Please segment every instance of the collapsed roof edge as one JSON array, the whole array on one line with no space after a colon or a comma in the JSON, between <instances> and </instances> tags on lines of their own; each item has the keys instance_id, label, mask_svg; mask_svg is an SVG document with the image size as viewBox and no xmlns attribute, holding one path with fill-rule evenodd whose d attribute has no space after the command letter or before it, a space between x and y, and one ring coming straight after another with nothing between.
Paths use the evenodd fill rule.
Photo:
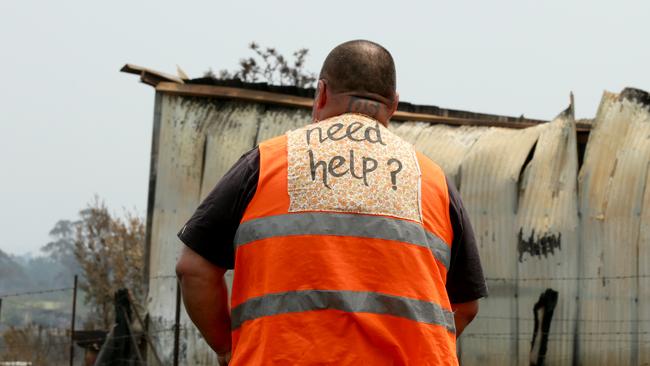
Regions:
<instances>
[{"instance_id":1,"label":"collapsed roof edge","mask_svg":"<svg viewBox=\"0 0 650 366\"><path fill-rule=\"evenodd\" d=\"M266 83L251 83L238 80L222 80L206 77L185 80L179 77L137 65L127 63L121 68L121 72L139 75L142 82L154 87L157 91L186 96L227 98L310 109L314 93L314 88L303 88L292 86L284 86L270 85ZM393 119L405 121L407 120L449 124L454 125L465 125L522 128L548 122L547 120L529 119L522 115L518 117L481 113L459 110L442 108L430 105L419 105L406 102L400 102ZM590 130L590 125L579 122L576 127L580 130Z\"/></svg>"},{"instance_id":2,"label":"collapsed roof edge","mask_svg":"<svg viewBox=\"0 0 650 366\"><path fill-rule=\"evenodd\" d=\"M120 70L121 72L135 74L140 76L140 80L144 83L149 85L155 87L161 82L173 82L181 84L184 84L185 82L182 78L165 73L159 71L136 65L127 63Z\"/></svg>"}]
</instances>

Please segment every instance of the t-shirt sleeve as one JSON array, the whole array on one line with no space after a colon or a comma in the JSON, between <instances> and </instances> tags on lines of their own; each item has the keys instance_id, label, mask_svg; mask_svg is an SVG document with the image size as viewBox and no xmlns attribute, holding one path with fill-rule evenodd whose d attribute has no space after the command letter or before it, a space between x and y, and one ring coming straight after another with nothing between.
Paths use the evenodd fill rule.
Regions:
<instances>
[{"instance_id":1,"label":"t-shirt sleeve","mask_svg":"<svg viewBox=\"0 0 650 366\"><path fill-rule=\"evenodd\" d=\"M199 206L178 234L179 239L186 245L210 262L222 268L229 269L234 269L234 250L233 241L240 222L245 210L256 191L259 174L259 149L255 148L242 156L222 178Z\"/></svg>"},{"instance_id":2,"label":"t-shirt sleeve","mask_svg":"<svg viewBox=\"0 0 650 366\"><path fill-rule=\"evenodd\" d=\"M449 193L449 204L450 218L454 234L452 245L450 266L447 276L447 282L446 287L449 297L451 303L460 303L472 301L487 296L488 292L480 260L475 237L470 221L459 194L457 190L451 181L447 178L447 182Z\"/></svg>"}]
</instances>

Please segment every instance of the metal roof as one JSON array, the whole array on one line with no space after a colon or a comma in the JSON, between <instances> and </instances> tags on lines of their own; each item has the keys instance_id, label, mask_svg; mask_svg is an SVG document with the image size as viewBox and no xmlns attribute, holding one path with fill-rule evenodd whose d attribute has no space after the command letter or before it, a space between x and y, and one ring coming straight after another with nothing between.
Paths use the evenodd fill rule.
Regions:
<instances>
[{"instance_id":1,"label":"metal roof","mask_svg":"<svg viewBox=\"0 0 650 366\"><path fill-rule=\"evenodd\" d=\"M300 108L311 108L313 103L313 89L306 89L287 86L275 86L264 83L248 83L237 80L218 80L210 78L203 78L188 80L144 67L131 64L125 64L120 71L139 75L142 82L155 87L157 91L163 92L175 95L231 99ZM522 116L517 117L480 113L458 110L441 108L429 105L417 105L406 102L401 102L391 120L400 121L419 121L439 124L502 127L520 129L548 122L544 120L530 119ZM579 123L577 129L581 140L585 140L590 128L589 124Z\"/></svg>"}]
</instances>

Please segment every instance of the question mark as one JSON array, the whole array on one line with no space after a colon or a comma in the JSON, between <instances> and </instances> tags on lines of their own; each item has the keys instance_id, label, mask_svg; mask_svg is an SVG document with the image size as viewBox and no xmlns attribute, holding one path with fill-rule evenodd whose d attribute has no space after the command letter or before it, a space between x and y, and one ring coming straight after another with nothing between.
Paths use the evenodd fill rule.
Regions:
<instances>
[{"instance_id":1,"label":"question mark","mask_svg":"<svg viewBox=\"0 0 650 366\"><path fill-rule=\"evenodd\" d=\"M398 173L402 170L402 163L398 160L394 158L392 158L388 160L387 165L391 165L393 163L397 163L397 169L396 169L390 172L391 176L392 188L393 190L397 190L397 186L396 183L397 179L396 177Z\"/></svg>"}]
</instances>

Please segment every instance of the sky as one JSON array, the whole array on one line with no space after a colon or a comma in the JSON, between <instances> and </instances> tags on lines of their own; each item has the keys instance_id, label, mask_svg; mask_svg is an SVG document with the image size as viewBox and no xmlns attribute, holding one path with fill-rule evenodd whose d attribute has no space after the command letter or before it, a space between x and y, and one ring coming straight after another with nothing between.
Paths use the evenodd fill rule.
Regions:
<instances>
[{"instance_id":1,"label":"sky","mask_svg":"<svg viewBox=\"0 0 650 366\"><path fill-rule=\"evenodd\" d=\"M252 41L274 47L286 55L303 46L310 50L306 68L316 73L328 52L338 44L351 39L369 39L384 45L394 56L401 99L409 102L478 112L551 119L568 105L571 90L575 94L577 118L593 118L604 90L618 92L628 85L650 91L650 50L648 46L650 1L495 0L491 1L331 1L325 2L289 1L59 1L5 0L0 2L0 250L14 254L39 253L39 248L49 241L49 231L59 219L72 219L98 194L115 214L131 209L145 215L153 114L154 90L133 76L118 71L127 62L174 74L178 64L190 77L199 77L208 69L235 69L239 59L250 55L247 45Z\"/></svg>"}]
</instances>

